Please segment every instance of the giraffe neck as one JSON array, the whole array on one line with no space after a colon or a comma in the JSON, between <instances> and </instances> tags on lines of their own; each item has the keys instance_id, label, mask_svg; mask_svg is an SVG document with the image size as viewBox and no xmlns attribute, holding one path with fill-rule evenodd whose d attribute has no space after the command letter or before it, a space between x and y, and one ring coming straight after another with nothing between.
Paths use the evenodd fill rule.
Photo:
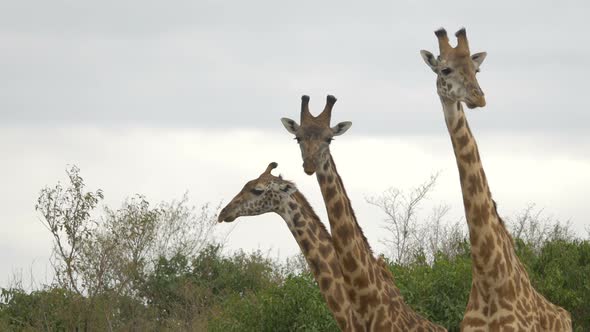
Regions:
<instances>
[{"instance_id":1,"label":"giraffe neck","mask_svg":"<svg viewBox=\"0 0 590 332\"><path fill-rule=\"evenodd\" d=\"M360 311L362 315L370 315L368 308L376 306L378 291L380 281L376 274L375 261L370 247L358 224L346 192L331 155L328 154L317 170L317 178L327 210L334 247L337 253L347 287L348 292L355 309Z\"/></svg>"},{"instance_id":2,"label":"giraffe neck","mask_svg":"<svg viewBox=\"0 0 590 332\"><path fill-rule=\"evenodd\" d=\"M354 324L350 302L347 298L344 280L332 242L330 235L321 221L300 191L295 191L277 212L285 221L303 253L330 311L333 315L342 331L353 331Z\"/></svg>"},{"instance_id":3,"label":"giraffe neck","mask_svg":"<svg viewBox=\"0 0 590 332\"><path fill-rule=\"evenodd\" d=\"M495 283L510 277L513 268L519 264L514 252L513 242L504 224L497 213L480 157L478 146L470 129L461 103L448 101L441 98L447 127L451 140L458 167L466 220L468 224L471 247L471 253L473 261L474 278L482 278L490 282Z\"/></svg>"},{"instance_id":4,"label":"giraffe neck","mask_svg":"<svg viewBox=\"0 0 590 332\"><path fill-rule=\"evenodd\" d=\"M512 238L497 213L481 161L477 145L466 119L461 103L446 101L441 98L446 122L458 166L466 219L468 224L471 245L472 267L472 286L464 317L461 323L461 330L476 330L486 326L493 330L503 327L522 330L533 330L533 328L545 331L571 331L571 317L567 311L549 302L533 288L525 268L516 255Z\"/></svg>"},{"instance_id":5,"label":"giraffe neck","mask_svg":"<svg viewBox=\"0 0 590 332\"><path fill-rule=\"evenodd\" d=\"M446 331L444 328L429 321L412 310L404 301L399 290L394 283L392 274L382 259L375 259L371 249L359 225L332 157L329 155L316 171L318 180L325 203L331 228L332 239L343 273L347 291L355 312L359 314L360 319L367 330L398 330L402 331L417 330L421 327L427 331Z\"/></svg>"},{"instance_id":6,"label":"giraffe neck","mask_svg":"<svg viewBox=\"0 0 590 332\"><path fill-rule=\"evenodd\" d=\"M336 166L331 154L328 155L322 166L318 168L316 176L319 183L322 194L326 207L332 232L336 231L338 236L333 240L344 246L336 245L337 250L347 247L352 247L356 242L364 250L372 255L372 250L358 223L349 198L344 187L342 180L337 171ZM346 237L352 237L353 243Z\"/></svg>"}]
</instances>

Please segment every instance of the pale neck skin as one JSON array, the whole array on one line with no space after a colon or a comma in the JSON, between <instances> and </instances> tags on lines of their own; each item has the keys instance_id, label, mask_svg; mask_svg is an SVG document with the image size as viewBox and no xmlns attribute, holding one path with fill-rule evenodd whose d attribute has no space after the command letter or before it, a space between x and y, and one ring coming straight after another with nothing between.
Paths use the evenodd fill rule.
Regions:
<instances>
[{"instance_id":1,"label":"pale neck skin","mask_svg":"<svg viewBox=\"0 0 590 332\"><path fill-rule=\"evenodd\" d=\"M305 257L323 296L338 325L342 331L362 331L361 327L353 325L359 320L356 319L348 298L342 273L330 235L303 195L298 190L292 194L281 204L281 208L276 212L284 219Z\"/></svg>"},{"instance_id":2,"label":"pale neck skin","mask_svg":"<svg viewBox=\"0 0 590 332\"><path fill-rule=\"evenodd\" d=\"M336 249L346 284L346 288L353 305L354 311L359 313L367 330L376 331L413 331L422 329L428 331L446 331L444 328L426 320L405 304L399 290L394 284L393 277L383 262L374 258L370 247L358 224L341 179L337 172L332 156L328 152L319 164L316 170L316 176L319 183L328 213L334 247Z\"/></svg>"},{"instance_id":3,"label":"pale neck skin","mask_svg":"<svg viewBox=\"0 0 590 332\"><path fill-rule=\"evenodd\" d=\"M461 324L461 331L472 331L485 326L490 328L494 326L530 330L538 328L544 331L560 331L571 330L571 319L568 312L548 301L532 287L526 270L515 253L512 239L503 222L497 213L480 157L477 144L470 129L461 103L440 97L458 168L466 218L468 224L471 247L472 267L472 286L465 316Z\"/></svg>"}]
</instances>

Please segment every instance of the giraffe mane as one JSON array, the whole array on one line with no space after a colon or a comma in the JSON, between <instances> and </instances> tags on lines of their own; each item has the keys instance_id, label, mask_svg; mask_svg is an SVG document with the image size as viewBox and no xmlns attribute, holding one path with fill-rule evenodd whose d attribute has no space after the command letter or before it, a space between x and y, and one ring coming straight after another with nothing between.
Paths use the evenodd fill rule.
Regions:
<instances>
[{"instance_id":1,"label":"giraffe mane","mask_svg":"<svg viewBox=\"0 0 590 332\"><path fill-rule=\"evenodd\" d=\"M305 206L307 215L313 218L317 218L316 220L320 221L319 217L318 217L313 208L306 198L302 193L297 190L293 195L295 195L297 199L301 201L301 206ZM319 222L319 227L327 232L327 228L323 222Z\"/></svg>"},{"instance_id":2,"label":"giraffe mane","mask_svg":"<svg viewBox=\"0 0 590 332\"><path fill-rule=\"evenodd\" d=\"M359 231L361 235L363 242L366 246L370 254L373 255L373 251L362 229L358 223L354 210L351 205L350 209L351 215L351 217L354 221L356 227ZM336 177L336 179L339 183L339 185L342 189L343 193L343 195L347 197L350 202L350 199L343 184L342 180L340 177ZM330 161L333 166L336 173L338 173L337 170L336 165L330 153L329 158L330 156Z\"/></svg>"}]
</instances>

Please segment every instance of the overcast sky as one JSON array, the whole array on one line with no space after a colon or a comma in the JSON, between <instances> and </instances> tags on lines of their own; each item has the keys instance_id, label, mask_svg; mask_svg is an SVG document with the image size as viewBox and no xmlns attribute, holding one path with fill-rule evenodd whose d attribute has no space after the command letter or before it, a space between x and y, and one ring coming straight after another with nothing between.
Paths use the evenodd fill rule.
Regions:
<instances>
[{"instance_id":1,"label":"overcast sky","mask_svg":"<svg viewBox=\"0 0 590 332\"><path fill-rule=\"evenodd\" d=\"M589 222L590 118L587 80L590 74L589 2L585 1L456 1L379 1L346 3L342 1L95 1L20 1L0 1L0 286L6 285L10 273L31 270L38 279L43 278L51 243L33 208L40 188L64 180L66 164L77 164L90 189L103 188L108 206L116 208L125 198L140 192L153 202L177 199L188 189L192 204L230 200L246 181L256 177L270 161L278 161L280 174L295 181L325 221L325 213L316 179L303 174L299 149L279 121L283 115L297 120L301 94L310 94L312 113L322 110L328 92L338 97L332 121L353 121L352 129L333 143L333 154L368 240L379 250L383 233L379 227L383 215L363 200L392 186L406 188L422 183L433 172L442 171L430 201L451 204L453 219L461 218L462 207L456 167L435 86L435 76L419 57L420 48L438 52L433 30L444 25L450 34L465 25L472 52L489 52L478 78L489 105L468 112L494 196L503 215L511 216L533 202L557 219L569 220L582 235ZM297 252L297 245L278 216L238 219L229 240L230 249L263 249L284 257Z\"/></svg>"}]
</instances>

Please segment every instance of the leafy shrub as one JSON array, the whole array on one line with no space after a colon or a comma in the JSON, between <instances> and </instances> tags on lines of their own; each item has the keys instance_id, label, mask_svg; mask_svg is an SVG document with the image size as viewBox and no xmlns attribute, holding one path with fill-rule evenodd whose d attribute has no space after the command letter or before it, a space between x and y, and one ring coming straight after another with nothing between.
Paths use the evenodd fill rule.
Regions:
<instances>
[{"instance_id":1,"label":"leafy shrub","mask_svg":"<svg viewBox=\"0 0 590 332\"><path fill-rule=\"evenodd\" d=\"M223 310L211 320L210 331L339 331L335 321L327 308L312 276L308 274L288 276L282 284L275 285L257 292L250 292L242 296L236 295L228 299L223 305Z\"/></svg>"}]
</instances>

